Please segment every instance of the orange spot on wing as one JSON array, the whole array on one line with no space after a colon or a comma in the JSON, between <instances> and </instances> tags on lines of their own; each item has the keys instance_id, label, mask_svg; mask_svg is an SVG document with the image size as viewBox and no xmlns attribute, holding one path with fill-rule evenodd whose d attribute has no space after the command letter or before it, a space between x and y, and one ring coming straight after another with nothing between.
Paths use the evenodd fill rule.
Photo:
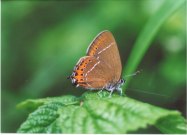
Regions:
<instances>
[{"instance_id":1,"label":"orange spot on wing","mask_svg":"<svg viewBox=\"0 0 187 135\"><path fill-rule=\"evenodd\" d=\"M75 71L73 72L75 72L75 76L74 77L78 82L79 83L84 82L83 70L87 67L85 66L91 61L88 59L87 59L83 60L83 61L78 64L80 65L77 65L77 67ZM80 85L82 85L81 83Z\"/></svg>"}]
</instances>

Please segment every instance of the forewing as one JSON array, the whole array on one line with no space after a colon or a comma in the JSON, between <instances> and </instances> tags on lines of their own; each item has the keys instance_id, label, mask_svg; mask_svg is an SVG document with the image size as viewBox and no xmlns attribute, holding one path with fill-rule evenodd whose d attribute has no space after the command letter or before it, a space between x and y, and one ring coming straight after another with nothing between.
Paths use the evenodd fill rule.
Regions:
<instances>
[{"instance_id":1,"label":"forewing","mask_svg":"<svg viewBox=\"0 0 187 135\"><path fill-rule=\"evenodd\" d=\"M97 36L96 37L89 47L87 51L87 55L90 56L96 57L101 63L104 66L108 68L104 68L107 70L107 73L110 73L108 78L109 78L108 82L112 83L116 83L120 78L121 76L122 68L121 61L118 49L117 44L111 32L107 31L103 31Z\"/></svg>"}]
</instances>

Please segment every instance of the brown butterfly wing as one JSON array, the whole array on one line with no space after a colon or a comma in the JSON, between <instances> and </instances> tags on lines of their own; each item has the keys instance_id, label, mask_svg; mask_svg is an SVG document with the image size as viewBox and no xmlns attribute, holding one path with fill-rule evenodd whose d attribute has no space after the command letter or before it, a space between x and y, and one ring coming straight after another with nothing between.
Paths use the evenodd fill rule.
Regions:
<instances>
[{"instance_id":1,"label":"brown butterfly wing","mask_svg":"<svg viewBox=\"0 0 187 135\"><path fill-rule=\"evenodd\" d=\"M72 82L78 86L79 86L90 89L101 89L106 88L106 85L111 84L116 84L119 80L121 76L121 73L122 69L120 57L116 42L112 34L108 31L103 31L105 32L100 33L94 40L89 47L87 51L87 56L80 58L80 59L74 69L74 71L71 77L73 81Z\"/></svg>"},{"instance_id":2,"label":"brown butterfly wing","mask_svg":"<svg viewBox=\"0 0 187 135\"><path fill-rule=\"evenodd\" d=\"M118 49L116 42L111 32L107 31L103 31L97 36L91 44L87 51L87 55L89 56L93 56L97 58L97 59L102 62L100 63L106 67L106 73L105 75L107 80L111 83L115 83L120 80L122 69L121 61Z\"/></svg>"}]
</instances>

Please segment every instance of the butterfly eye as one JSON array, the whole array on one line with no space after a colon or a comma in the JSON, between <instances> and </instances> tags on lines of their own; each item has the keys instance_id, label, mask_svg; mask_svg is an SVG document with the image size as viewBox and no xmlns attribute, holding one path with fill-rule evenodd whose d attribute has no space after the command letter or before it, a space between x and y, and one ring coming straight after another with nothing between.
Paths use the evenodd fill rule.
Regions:
<instances>
[{"instance_id":1,"label":"butterfly eye","mask_svg":"<svg viewBox=\"0 0 187 135\"><path fill-rule=\"evenodd\" d=\"M124 79L120 79L119 83L121 84L125 83L125 80Z\"/></svg>"}]
</instances>

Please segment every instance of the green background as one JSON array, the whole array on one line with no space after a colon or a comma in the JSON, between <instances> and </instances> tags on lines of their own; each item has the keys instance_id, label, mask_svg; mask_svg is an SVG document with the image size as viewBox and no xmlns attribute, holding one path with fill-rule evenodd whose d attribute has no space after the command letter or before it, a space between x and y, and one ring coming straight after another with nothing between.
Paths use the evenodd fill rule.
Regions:
<instances>
[{"instance_id":1,"label":"green background","mask_svg":"<svg viewBox=\"0 0 187 135\"><path fill-rule=\"evenodd\" d=\"M2 132L15 132L23 121L27 118L27 112L16 109L16 105L23 100L30 98L39 98L66 95L69 94L79 96L87 90L73 87L70 81L66 79L72 72L74 66L79 58L85 55L86 49L95 36L100 32L104 30L108 30L112 32L118 44L123 67L124 67L129 56L132 48L142 29L150 18L156 13L163 4L164 0L124 0L78 1L19 1L3 1L2 2L2 53L1 57L2 69L1 113L1 120ZM143 59L137 69L142 69L142 73L132 78L130 83L127 88L126 93L128 96L151 104L170 109L179 110L185 117L186 105L186 65L185 61L186 57L186 6L184 5L171 16L162 26L151 44L152 44L145 54ZM159 133L155 128L149 128L146 132L155 133Z\"/></svg>"}]
</instances>

